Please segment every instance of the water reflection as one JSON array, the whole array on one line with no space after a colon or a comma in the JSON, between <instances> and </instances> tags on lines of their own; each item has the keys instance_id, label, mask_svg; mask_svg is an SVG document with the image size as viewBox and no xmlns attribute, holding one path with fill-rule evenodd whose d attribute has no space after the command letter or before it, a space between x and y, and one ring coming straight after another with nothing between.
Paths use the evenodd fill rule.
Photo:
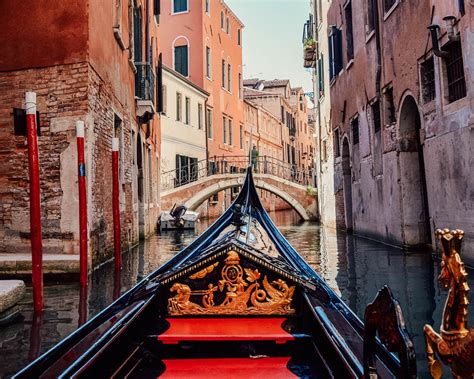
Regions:
<instances>
[{"instance_id":1,"label":"water reflection","mask_svg":"<svg viewBox=\"0 0 474 379\"><path fill-rule=\"evenodd\" d=\"M308 262L361 318L366 304L372 301L376 293L383 285L388 284L400 302L406 318L408 328L414 339L417 355L420 377L428 377L425 364L424 351L423 325L428 322L438 328L447 291L440 292L436 279L438 272L438 264L432 261L429 252L407 254L401 250L333 230L322 228L313 223L300 223L296 212L273 212L271 216L284 235ZM186 246L209 225L203 221L196 232L188 231L183 233L169 232L154 236L129 251L123 258L123 272L116 276L113 263L104 265L90 275L88 291L81 291L76 283L45 286L45 310L40 318L34 316L32 309L32 296L30 287L23 302L23 318L7 327L0 328L0 377L9 376L73 331L76 327L108 305L119 295ZM474 289L474 273L471 272L470 287ZM473 311L470 316L471 323L474 315Z\"/></svg>"}]
</instances>

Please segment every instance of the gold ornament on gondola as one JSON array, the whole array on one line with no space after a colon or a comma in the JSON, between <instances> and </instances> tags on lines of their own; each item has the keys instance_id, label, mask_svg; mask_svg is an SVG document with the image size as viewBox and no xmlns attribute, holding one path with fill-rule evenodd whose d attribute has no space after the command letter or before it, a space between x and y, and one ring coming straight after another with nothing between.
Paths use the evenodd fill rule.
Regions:
<instances>
[{"instance_id":1,"label":"gold ornament on gondola","mask_svg":"<svg viewBox=\"0 0 474 379\"><path fill-rule=\"evenodd\" d=\"M463 230L438 229L435 233L436 237L441 241L442 251L441 271L437 281L445 288L450 288L444 309L440 334L436 333L430 325L425 325L424 329L428 364L431 374L435 378L442 378L442 367L440 362L435 359L436 354L446 365L451 367L453 378L472 378L474 374L474 329L467 329L468 302L469 288L467 282L467 274L460 256L461 245L464 234Z\"/></svg>"},{"instance_id":2,"label":"gold ornament on gondola","mask_svg":"<svg viewBox=\"0 0 474 379\"><path fill-rule=\"evenodd\" d=\"M217 284L209 283L205 290L193 290L189 285L181 283L174 283L169 290L177 294L168 299L168 311L170 315L194 315L198 314L219 315L225 314L254 315L286 315L295 313L291 305L295 286L289 286L281 279L274 280L270 283L265 275L260 284L261 273L257 269L245 268L240 265L240 258L237 252L231 250L224 261L224 265L221 271L221 277ZM191 279L202 279L219 264L216 263L190 276ZM226 291L224 300L219 304L215 304L215 295L217 291L222 292ZM191 301L191 297L201 296L201 304Z\"/></svg>"}]
</instances>

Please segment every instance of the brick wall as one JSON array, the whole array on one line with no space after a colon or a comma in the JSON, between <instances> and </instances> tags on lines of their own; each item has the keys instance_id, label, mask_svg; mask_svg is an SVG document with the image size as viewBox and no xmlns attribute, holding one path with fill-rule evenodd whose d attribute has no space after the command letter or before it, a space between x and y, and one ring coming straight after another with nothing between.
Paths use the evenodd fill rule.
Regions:
<instances>
[{"instance_id":1,"label":"brick wall","mask_svg":"<svg viewBox=\"0 0 474 379\"><path fill-rule=\"evenodd\" d=\"M84 62L75 64L55 66L41 69L35 69L7 72L0 72L0 158L2 163L0 167L0 252L29 252L29 208L28 185L28 166L26 137L14 135L12 111L14 107L23 109L25 92L31 90L37 92L37 108L41 115L41 135L38 139L40 162L40 174L44 252L56 251L73 252L75 248L75 235L67 228L61 228L61 206L63 193L60 180L60 168L61 155L74 139L74 121L87 113L87 95L88 67Z\"/></svg>"},{"instance_id":2,"label":"brick wall","mask_svg":"<svg viewBox=\"0 0 474 379\"><path fill-rule=\"evenodd\" d=\"M110 85L102 79L88 63L80 63L44 68L0 73L0 190L0 253L30 253L29 225L28 168L26 137L14 135L12 111L14 107L24 108L24 92L31 90L37 93L37 108L41 115L41 135L38 139L39 145L43 239L44 253L78 254L78 207L77 184L77 161L75 121L85 120L85 138L90 258L93 267L112 256L113 239L111 145L111 140L114 135L114 114L122 120L122 147L120 164L122 168L120 201L122 238L123 248L139 239L136 173L137 169L134 146L139 132L142 142L146 140L145 126L139 126L135 120L131 107L125 107L117 99ZM159 196L148 192L155 189L150 183L157 183L159 152L155 137L143 158L145 203L144 208L145 235L153 232L159 211Z\"/></svg>"}]
</instances>

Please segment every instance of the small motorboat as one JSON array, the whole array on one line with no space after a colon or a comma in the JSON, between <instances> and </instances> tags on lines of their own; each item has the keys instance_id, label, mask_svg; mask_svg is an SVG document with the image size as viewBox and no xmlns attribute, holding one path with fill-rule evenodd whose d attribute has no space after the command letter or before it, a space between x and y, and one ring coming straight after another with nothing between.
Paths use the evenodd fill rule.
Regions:
<instances>
[{"instance_id":1,"label":"small motorboat","mask_svg":"<svg viewBox=\"0 0 474 379\"><path fill-rule=\"evenodd\" d=\"M190 229L195 229L197 223L199 219L199 213L197 212L187 210L186 206L183 205L177 206L174 204L172 209L168 212L162 212L160 216L159 223L159 227L160 231L165 230Z\"/></svg>"},{"instance_id":2,"label":"small motorboat","mask_svg":"<svg viewBox=\"0 0 474 379\"><path fill-rule=\"evenodd\" d=\"M81 377L108 378L213 378L364 378L416 378L416 369L413 345L406 331L400 307L386 286L366 309L364 324L305 261L279 232L262 206L249 168L242 190L231 206L222 216L187 247L54 347L16 374L14 378L77 378Z\"/></svg>"}]
</instances>

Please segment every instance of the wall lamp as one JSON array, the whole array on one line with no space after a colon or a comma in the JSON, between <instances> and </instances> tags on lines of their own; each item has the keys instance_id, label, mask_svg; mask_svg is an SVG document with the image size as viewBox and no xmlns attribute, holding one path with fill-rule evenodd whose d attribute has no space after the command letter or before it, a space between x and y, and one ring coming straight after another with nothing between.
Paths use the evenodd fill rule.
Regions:
<instances>
[{"instance_id":1,"label":"wall lamp","mask_svg":"<svg viewBox=\"0 0 474 379\"><path fill-rule=\"evenodd\" d=\"M452 16L447 16L442 19L446 22L447 35L449 40L452 41L458 41L460 40L460 36L455 23L456 23L456 17L451 15Z\"/></svg>"},{"instance_id":2,"label":"wall lamp","mask_svg":"<svg viewBox=\"0 0 474 379\"><path fill-rule=\"evenodd\" d=\"M449 56L449 53L444 51L440 50L438 36L438 32L440 28L438 24L432 24L428 26L431 35L433 51L436 56L440 57L445 58Z\"/></svg>"}]
</instances>

